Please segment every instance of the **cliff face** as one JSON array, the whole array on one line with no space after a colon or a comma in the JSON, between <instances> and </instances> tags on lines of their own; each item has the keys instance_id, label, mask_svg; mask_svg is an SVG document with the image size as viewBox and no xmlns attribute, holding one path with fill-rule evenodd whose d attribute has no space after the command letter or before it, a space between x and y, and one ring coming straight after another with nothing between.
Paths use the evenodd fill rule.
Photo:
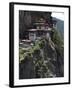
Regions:
<instances>
[{"instance_id":1,"label":"cliff face","mask_svg":"<svg viewBox=\"0 0 72 90\"><path fill-rule=\"evenodd\" d=\"M64 75L64 70L63 72L64 68L63 54L63 50L62 46L61 48L51 40L46 39L48 38L43 38L40 40L36 41L32 47L33 48L28 49L30 50L25 50L23 49L22 51L23 59L20 59L20 65L19 63L20 67L19 76L20 79L31 78L43 78L58 77L63 77Z\"/></svg>"}]
</instances>

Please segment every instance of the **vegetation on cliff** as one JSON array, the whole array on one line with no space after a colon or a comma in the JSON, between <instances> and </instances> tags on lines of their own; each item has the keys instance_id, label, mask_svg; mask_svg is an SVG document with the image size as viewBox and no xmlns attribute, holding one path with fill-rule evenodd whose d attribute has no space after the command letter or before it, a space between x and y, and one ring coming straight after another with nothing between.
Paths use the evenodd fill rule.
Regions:
<instances>
[{"instance_id":1,"label":"vegetation on cliff","mask_svg":"<svg viewBox=\"0 0 72 90\"><path fill-rule=\"evenodd\" d=\"M54 30L54 31L53 35L52 40L49 41L47 38L43 38L34 42L32 47L26 50L27 49L21 48L19 50L19 59L20 65L19 63L20 67L20 72L19 70L20 74L19 72L20 76L19 74L20 78L19 76L20 79L25 78L43 78L58 77L63 77L64 73L63 70L64 66L63 53L63 48L64 50L63 45L63 41L60 36L57 30Z\"/></svg>"}]
</instances>

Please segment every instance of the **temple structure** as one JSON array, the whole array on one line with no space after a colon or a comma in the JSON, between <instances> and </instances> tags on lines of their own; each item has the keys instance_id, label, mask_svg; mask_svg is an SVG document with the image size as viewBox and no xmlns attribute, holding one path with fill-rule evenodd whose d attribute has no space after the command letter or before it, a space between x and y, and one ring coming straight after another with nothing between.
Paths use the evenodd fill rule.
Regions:
<instances>
[{"instance_id":1,"label":"temple structure","mask_svg":"<svg viewBox=\"0 0 72 90\"><path fill-rule=\"evenodd\" d=\"M43 18L42 18L38 21L33 23L33 26L36 28L28 29L27 31L29 36L29 40L34 41L43 37L45 37L50 38L50 34L52 31L52 29L48 23L47 24Z\"/></svg>"},{"instance_id":2,"label":"temple structure","mask_svg":"<svg viewBox=\"0 0 72 90\"><path fill-rule=\"evenodd\" d=\"M37 41L35 40L39 40L44 37L45 37L49 40L51 40L52 32L53 32L52 28L56 28L56 21L53 21L51 26L51 23L46 22L44 18L40 18L40 19L34 22L33 22L32 26L34 27L28 29L26 32L27 34L26 39L20 41L20 46L23 47L27 47L28 45L28 47L34 43L31 43Z\"/></svg>"}]
</instances>

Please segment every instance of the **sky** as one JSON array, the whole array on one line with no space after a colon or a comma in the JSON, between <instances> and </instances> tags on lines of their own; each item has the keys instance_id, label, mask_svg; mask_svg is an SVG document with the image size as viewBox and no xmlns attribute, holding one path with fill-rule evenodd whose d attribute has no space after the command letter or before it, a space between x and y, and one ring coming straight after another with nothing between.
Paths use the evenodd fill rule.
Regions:
<instances>
[{"instance_id":1,"label":"sky","mask_svg":"<svg viewBox=\"0 0 72 90\"><path fill-rule=\"evenodd\" d=\"M64 20L64 13L60 13L52 12L52 15L50 16L57 18L61 20Z\"/></svg>"}]
</instances>

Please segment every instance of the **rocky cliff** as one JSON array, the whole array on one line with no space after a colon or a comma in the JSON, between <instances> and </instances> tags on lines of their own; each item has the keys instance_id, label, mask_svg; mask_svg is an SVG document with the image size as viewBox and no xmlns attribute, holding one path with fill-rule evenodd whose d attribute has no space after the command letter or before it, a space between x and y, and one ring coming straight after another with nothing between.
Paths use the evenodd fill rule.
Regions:
<instances>
[{"instance_id":1,"label":"rocky cliff","mask_svg":"<svg viewBox=\"0 0 72 90\"><path fill-rule=\"evenodd\" d=\"M64 75L64 54L63 56L64 50L63 43L59 36L58 35L57 31L54 30L53 38L49 40L50 39L44 38L40 38L42 39L35 41L37 42L34 42L32 47L27 50L26 50L22 48L20 48L20 55L19 59L20 57L19 70L19 78L22 79L39 78L43 78L58 77L63 77Z\"/></svg>"},{"instance_id":2,"label":"rocky cliff","mask_svg":"<svg viewBox=\"0 0 72 90\"><path fill-rule=\"evenodd\" d=\"M63 77L64 75L64 44L60 34L58 31L59 30L54 30L52 26L50 27L52 27L53 31L51 34L51 39L44 37L39 40L36 41L32 43L32 46L28 48L27 49L22 47L22 49L20 46L19 51L19 79L23 79L38 78L43 78L58 77ZM36 28L33 25L33 23L37 20L41 18L44 18L48 24L49 22L51 26L52 24L52 21L51 12L30 11L21 11L20 9L19 14L19 38L20 40L24 39L28 39L26 31L31 28Z\"/></svg>"}]
</instances>

